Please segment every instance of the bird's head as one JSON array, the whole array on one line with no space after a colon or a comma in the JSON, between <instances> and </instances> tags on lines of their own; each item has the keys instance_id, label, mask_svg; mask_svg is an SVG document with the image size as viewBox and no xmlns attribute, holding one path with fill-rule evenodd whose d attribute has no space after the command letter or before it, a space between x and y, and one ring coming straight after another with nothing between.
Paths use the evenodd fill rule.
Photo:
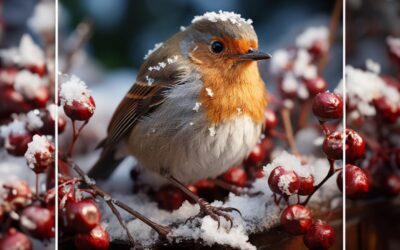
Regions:
<instances>
[{"instance_id":1,"label":"bird's head","mask_svg":"<svg viewBox=\"0 0 400 250\"><path fill-rule=\"evenodd\" d=\"M245 67L249 65L255 65L255 61L269 59L271 56L258 50L258 39L250 20L246 20L240 17L240 15L230 12L224 12L220 11L219 13L209 12L203 15L194 18L191 25L183 31L184 35L180 46L183 53L195 64L202 68L215 69L219 69L223 67L225 71L236 70L241 67Z\"/></svg>"}]
</instances>

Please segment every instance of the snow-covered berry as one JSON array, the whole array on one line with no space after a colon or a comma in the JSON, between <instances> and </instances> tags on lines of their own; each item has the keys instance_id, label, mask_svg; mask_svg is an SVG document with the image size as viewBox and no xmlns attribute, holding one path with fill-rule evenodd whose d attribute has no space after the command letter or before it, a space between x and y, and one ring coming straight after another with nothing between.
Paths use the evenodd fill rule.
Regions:
<instances>
[{"instance_id":1,"label":"snow-covered berry","mask_svg":"<svg viewBox=\"0 0 400 250\"><path fill-rule=\"evenodd\" d=\"M45 136L34 135L32 141L28 144L28 148L25 154L25 157L27 161L28 166L36 173L42 173L54 165L54 146L49 139Z\"/></svg>"},{"instance_id":2,"label":"snow-covered berry","mask_svg":"<svg viewBox=\"0 0 400 250\"><path fill-rule=\"evenodd\" d=\"M300 186L300 182L298 176L294 171L288 170L287 170L281 166L279 166L272 170L272 171L268 179L268 183L271 190L275 193L281 195L291 195L297 193Z\"/></svg>"},{"instance_id":3,"label":"snow-covered berry","mask_svg":"<svg viewBox=\"0 0 400 250\"><path fill-rule=\"evenodd\" d=\"M341 160L343 157L343 133L338 131L335 131L325 137L322 148L328 159L335 160Z\"/></svg>"}]
</instances>

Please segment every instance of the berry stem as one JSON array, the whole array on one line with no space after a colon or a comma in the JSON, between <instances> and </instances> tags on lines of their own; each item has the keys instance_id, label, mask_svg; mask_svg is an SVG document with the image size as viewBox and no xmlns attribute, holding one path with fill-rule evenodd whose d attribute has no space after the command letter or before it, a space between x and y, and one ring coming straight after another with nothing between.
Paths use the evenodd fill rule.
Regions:
<instances>
[{"instance_id":1,"label":"berry stem","mask_svg":"<svg viewBox=\"0 0 400 250\"><path fill-rule=\"evenodd\" d=\"M38 198L40 193L39 188L39 174L34 174L36 175L35 178L35 186L36 190L35 188L36 194L36 195Z\"/></svg>"},{"instance_id":2,"label":"berry stem","mask_svg":"<svg viewBox=\"0 0 400 250\"><path fill-rule=\"evenodd\" d=\"M322 187L325 182L332 176L334 175L335 171L334 165L335 161L334 160L330 160L328 159L330 167L328 172L325 178L316 186L315 187L313 191L306 199L301 205L306 206L309 201L313 195L318 189Z\"/></svg>"},{"instance_id":3,"label":"berry stem","mask_svg":"<svg viewBox=\"0 0 400 250\"><path fill-rule=\"evenodd\" d=\"M309 119L309 114L310 114L312 109L313 99L307 99L301 109L300 112L297 122L297 128L298 130L302 128L306 127L307 123Z\"/></svg>"},{"instance_id":4,"label":"berry stem","mask_svg":"<svg viewBox=\"0 0 400 250\"><path fill-rule=\"evenodd\" d=\"M71 143L69 147L67 156L70 157L72 157L72 153L74 148L74 146L83 128L85 127L89 120L87 120L80 126L78 130L77 131L76 125L76 121L71 119L72 125L72 130L73 128L72 135L72 139Z\"/></svg>"}]
</instances>

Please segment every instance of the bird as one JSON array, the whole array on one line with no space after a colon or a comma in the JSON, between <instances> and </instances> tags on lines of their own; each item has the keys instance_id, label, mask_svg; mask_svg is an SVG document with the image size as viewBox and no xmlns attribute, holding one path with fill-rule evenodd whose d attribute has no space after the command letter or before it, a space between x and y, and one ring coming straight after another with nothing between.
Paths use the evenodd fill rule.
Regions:
<instances>
[{"instance_id":1,"label":"bird","mask_svg":"<svg viewBox=\"0 0 400 250\"><path fill-rule=\"evenodd\" d=\"M97 179L104 179L111 175L123 158L117 158L117 152L124 151L136 158L141 166L164 177L198 203L203 215L209 215L219 222L221 216L230 221L232 227L232 219L228 212L237 211L235 208L215 207L189 190L185 185L209 178L214 178L227 171L231 167L240 163L248 156L259 140L262 132L265 111L268 103L266 86L260 74L257 62L271 58L270 54L262 52L258 49L258 38L250 19L245 19L233 12L220 11L206 13L200 16L195 16L190 25L185 27L149 52L139 70L136 80L115 111L108 126L107 136L100 144L102 151L98 160L87 175Z\"/></svg>"}]
</instances>

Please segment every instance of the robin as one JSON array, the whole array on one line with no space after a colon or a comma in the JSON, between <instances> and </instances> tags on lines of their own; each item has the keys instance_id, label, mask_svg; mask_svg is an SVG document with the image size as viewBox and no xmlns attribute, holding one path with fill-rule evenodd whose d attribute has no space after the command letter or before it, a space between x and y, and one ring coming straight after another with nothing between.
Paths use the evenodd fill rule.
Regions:
<instances>
[{"instance_id":1,"label":"robin","mask_svg":"<svg viewBox=\"0 0 400 250\"><path fill-rule=\"evenodd\" d=\"M138 73L136 81L117 108L109 124L107 137L101 144L103 150L98 161L88 174L93 177L99 179L107 178L122 160L115 157L116 152L123 148L137 159L141 166L162 175L183 191L199 204L203 215L209 215L219 222L220 215L233 223L229 213L237 209L224 207L214 207L186 188L185 184L208 178L215 178L243 160L249 154L260 138L267 104L267 96L265 86L258 69L257 61L271 58L271 55L258 51L258 39L250 20L245 20L238 13L221 12L208 12L201 16L196 16L188 28L183 28L164 43L158 46L147 56Z\"/></svg>"}]
</instances>

